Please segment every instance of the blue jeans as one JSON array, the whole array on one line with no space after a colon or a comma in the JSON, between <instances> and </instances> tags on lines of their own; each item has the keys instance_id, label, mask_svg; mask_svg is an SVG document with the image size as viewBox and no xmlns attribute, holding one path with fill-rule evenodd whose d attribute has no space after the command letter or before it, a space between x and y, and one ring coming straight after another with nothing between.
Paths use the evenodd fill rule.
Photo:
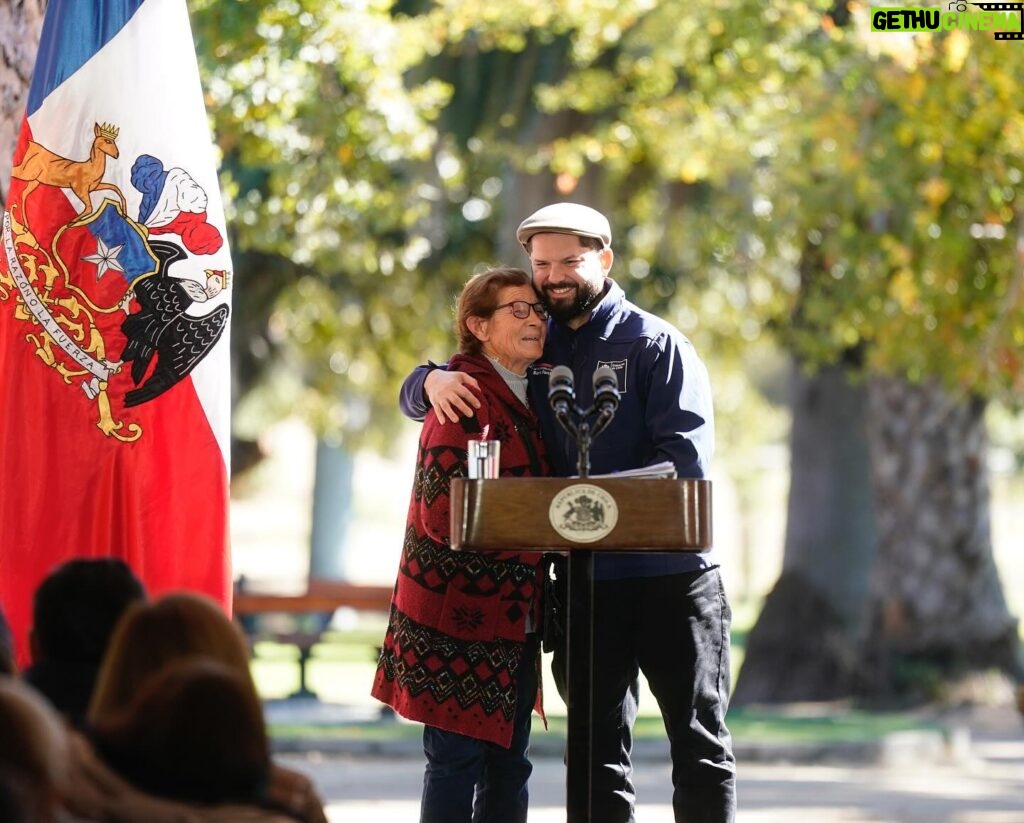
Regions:
<instances>
[{"instance_id":1,"label":"blue jeans","mask_svg":"<svg viewBox=\"0 0 1024 823\"><path fill-rule=\"evenodd\" d=\"M510 748L429 726L424 727L423 742L427 763L424 776L420 823L526 823L528 807L528 780L533 768L528 756L532 712L538 688L536 662L538 647L536 635L527 636L523 659L517 673L517 700Z\"/></svg>"},{"instance_id":2,"label":"blue jeans","mask_svg":"<svg viewBox=\"0 0 1024 823\"><path fill-rule=\"evenodd\" d=\"M593 648L600 650L594 662L593 681L593 823L633 823L636 794L632 778L632 734L638 707L637 673L642 670L659 705L670 744L672 762L673 806L676 823L734 823L736 802L735 765L731 737L725 723L730 684L729 647L731 612L718 569L657 577L595 581ZM552 668L557 687L565 700L565 645L555 647Z\"/></svg>"}]
</instances>

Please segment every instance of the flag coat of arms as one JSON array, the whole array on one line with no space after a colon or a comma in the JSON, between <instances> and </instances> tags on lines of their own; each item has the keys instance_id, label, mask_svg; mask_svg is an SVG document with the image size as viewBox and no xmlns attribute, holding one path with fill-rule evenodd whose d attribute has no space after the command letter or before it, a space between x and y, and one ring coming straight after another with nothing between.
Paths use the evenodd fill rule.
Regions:
<instances>
[{"instance_id":1,"label":"flag coat of arms","mask_svg":"<svg viewBox=\"0 0 1024 823\"><path fill-rule=\"evenodd\" d=\"M185 0L50 0L13 166L0 248L0 603L12 624L19 660L25 662L33 591L53 568L71 557L114 556L127 560L153 595L170 588L201 591L228 605L231 590L228 541L229 369L228 343L232 273L214 157Z\"/></svg>"}]
</instances>

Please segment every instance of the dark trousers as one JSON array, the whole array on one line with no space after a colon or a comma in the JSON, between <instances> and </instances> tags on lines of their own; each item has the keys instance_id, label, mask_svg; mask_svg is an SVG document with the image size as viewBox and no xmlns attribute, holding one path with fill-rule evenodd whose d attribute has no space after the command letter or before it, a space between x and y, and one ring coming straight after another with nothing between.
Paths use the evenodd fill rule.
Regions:
<instances>
[{"instance_id":1,"label":"dark trousers","mask_svg":"<svg viewBox=\"0 0 1024 823\"><path fill-rule=\"evenodd\" d=\"M429 726L424 726L423 743L427 759L421 805L420 823L526 823L528 807L528 780L533 768L528 756L532 712L538 688L536 663L538 643L535 635L528 635L524 656L517 673L517 700L512 741L510 748Z\"/></svg>"},{"instance_id":2,"label":"dark trousers","mask_svg":"<svg viewBox=\"0 0 1024 823\"><path fill-rule=\"evenodd\" d=\"M632 732L638 709L638 672L642 670L662 713L672 756L673 804L676 823L733 823L736 805L735 768L731 737L725 723L730 684L729 647L731 612L718 569L658 577L594 581L593 647L598 650L593 669L594 809L592 823L633 823L636 794L632 779ZM559 693L566 699L566 650L563 642L555 646L552 669Z\"/></svg>"}]
</instances>

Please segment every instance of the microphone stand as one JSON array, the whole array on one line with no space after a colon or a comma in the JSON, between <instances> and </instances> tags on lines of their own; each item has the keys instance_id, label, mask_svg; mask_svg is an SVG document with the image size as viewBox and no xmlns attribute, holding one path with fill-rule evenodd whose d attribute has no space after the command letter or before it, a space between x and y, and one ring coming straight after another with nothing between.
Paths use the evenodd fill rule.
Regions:
<instances>
[{"instance_id":1,"label":"microphone stand","mask_svg":"<svg viewBox=\"0 0 1024 823\"><path fill-rule=\"evenodd\" d=\"M578 453L578 459L577 464L579 478L585 478L589 477L590 463L589 453L592 440L592 435L590 425L586 420L582 420L579 425L576 434Z\"/></svg>"},{"instance_id":2,"label":"microphone stand","mask_svg":"<svg viewBox=\"0 0 1024 823\"><path fill-rule=\"evenodd\" d=\"M593 640L594 552L589 549L578 549L568 553L567 617L566 634L567 668L567 704L568 708L566 758L567 823L587 823L593 818L593 672L595 653ZM584 410L562 396L555 407L556 418L564 430L576 440L578 453L577 466L579 478L588 478L590 469L590 450L593 439L607 427L616 409L618 397L616 392L614 407L595 404ZM592 427L590 419L596 412L596 419Z\"/></svg>"},{"instance_id":3,"label":"microphone stand","mask_svg":"<svg viewBox=\"0 0 1024 823\"><path fill-rule=\"evenodd\" d=\"M556 413L556 418L564 430L572 436L576 441L578 453L577 458L577 469L579 478L588 478L590 469L590 450L593 439L605 429L614 415L614 411L601 410L592 427L589 419L597 410L596 406L592 406L586 409L581 409L573 404L570 409L560 410L564 413ZM577 418L575 423L570 416L569 411Z\"/></svg>"},{"instance_id":4,"label":"microphone stand","mask_svg":"<svg viewBox=\"0 0 1024 823\"><path fill-rule=\"evenodd\" d=\"M577 443L577 469L579 478L588 478L590 469L590 451L593 439L608 426L614 416L615 406L593 404L586 409L582 409L565 398L561 398L553 407L556 419L560 425ZM590 418L594 418L592 425Z\"/></svg>"}]
</instances>

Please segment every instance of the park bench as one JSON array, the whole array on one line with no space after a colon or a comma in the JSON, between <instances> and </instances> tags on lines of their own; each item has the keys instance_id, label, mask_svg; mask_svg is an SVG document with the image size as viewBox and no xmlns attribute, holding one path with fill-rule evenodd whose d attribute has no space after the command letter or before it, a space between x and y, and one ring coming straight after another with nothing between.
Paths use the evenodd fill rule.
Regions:
<instances>
[{"instance_id":1,"label":"park bench","mask_svg":"<svg viewBox=\"0 0 1024 823\"><path fill-rule=\"evenodd\" d=\"M311 578L305 591L297 594L285 594L253 590L243 578L236 582L233 597L233 612L254 650L256 641L267 640L295 646L299 653L299 688L294 696L316 696L307 686L306 668L313 648L321 639L337 609L348 608L358 611L388 613L394 586L388 585L358 584L343 581Z\"/></svg>"}]
</instances>

